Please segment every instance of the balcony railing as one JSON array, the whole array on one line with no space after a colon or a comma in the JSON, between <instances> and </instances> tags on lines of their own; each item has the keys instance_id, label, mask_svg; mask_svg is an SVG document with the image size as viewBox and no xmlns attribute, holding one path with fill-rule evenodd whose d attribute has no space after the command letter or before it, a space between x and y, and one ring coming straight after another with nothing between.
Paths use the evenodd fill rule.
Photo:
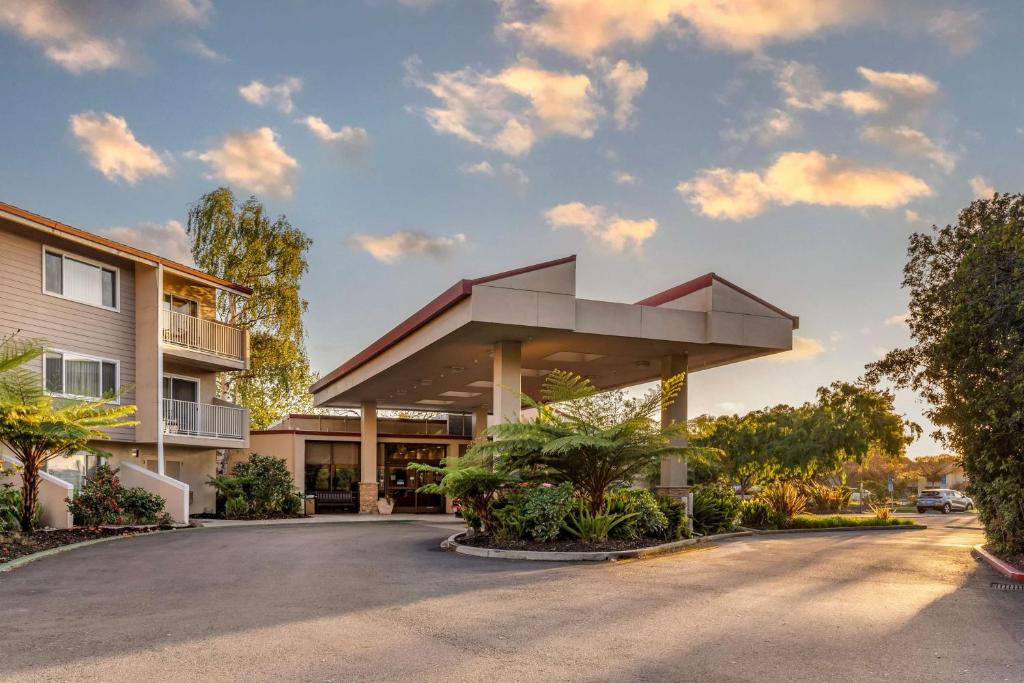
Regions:
<instances>
[{"instance_id":1,"label":"balcony railing","mask_svg":"<svg viewBox=\"0 0 1024 683\"><path fill-rule=\"evenodd\" d=\"M204 319L164 309L162 313L162 337L164 342L190 349L242 361L244 355L244 333L242 329L216 321Z\"/></svg>"},{"instance_id":2,"label":"balcony railing","mask_svg":"<svg viewBox=\"0 0 1024 683\"><path fill-rule=\"evenodd\" d=\"M165 434L232 439L242 439L244 435L245 410L238 408L164 398L163 403L163 429Z\"/></svg>"}]
</instances>

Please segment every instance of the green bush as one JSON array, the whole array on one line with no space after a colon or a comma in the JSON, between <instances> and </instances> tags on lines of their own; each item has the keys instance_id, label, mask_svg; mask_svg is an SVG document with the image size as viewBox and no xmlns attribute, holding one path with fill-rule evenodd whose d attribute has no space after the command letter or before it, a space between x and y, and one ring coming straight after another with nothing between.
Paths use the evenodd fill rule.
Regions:
<instances>
[{"instance_id":1,"label":"green bush","mask_svg":"<svg viewBox=\"0 0 1024 683\"><path fill-rule=\"evenodd\" d=\"M690 537L689 521L686 507L682 502L675 498L668 496L657 496L657 502L660 510L666 518L666 525L660 537L667 541L673 541Z\"/></svg>"},{"instance_id":2,"label":"green bush","mask_svg":"<svg viewBox=\"0 0 1024 683\"><path fill-rule=\"evenodd\" d=\"M779 519L772 508L766 502L759 500L747 500L742 502L740 509L740 525L747 528L762 529L777 528L783 520Z\"/></svg>"},{"instance_id":3,"label":"green bush","mask_svg":"<svg viewBox=\"0 0 1024 683\"><path fill-rule=\"evenodd\" d=\"M21 531L21 491L13 485L5 484L0 487L0 532Z\"/></svg>"},{"instance_id":4,"label":"green bush","mask_svg":"<svg viewBox=\"0 0 1024 683\"><path fill-rule=\"evenodd\" d=\"M522 511L526 524L526 531L534 540L543 542L555 540L561 531L563 522L573 507L573 490L570 484L564 483L555 487L535 487L527 489L520 494Z\"/></svg>"},{"instance_id":5,"label":"green bush","mask_svg":"<svg viewBox=\"0 0 1024 683\"><path fill-rule=\"evenodd\" d=\"M615 491L606 495L606 504L610 512L617 514L636 513L636 516L617 526L612 534L617 537L632 539L643 537L661 537L668 526L668 519L660 507L657 499L648 489L628 488Z\"/></svg>"},{"instance_id":6,"label":"green bush","mask_svg":"<svg viewBox=\"0 0 1024 683\"><path fill-rule=\"evenodd\" d=\"M829 486L820 482L811 480L804 483L802 492L808 500L809 507L817 512L823 513L828 512L838 512L848 507L852 496L852 490L844 486Z\"/></svg>"},{"instance_id":7,"label":"green bush","mask_svg":"<svg viewBox=\"0 0 1024 683\"><path fill-rule=\"evenodd\" d=\"M122 485L116 471L105 465L99 465L91 476L87 477L81 489L72 499L68 499L68 509L73 514L76 525L93 526L108 524L155 524L167 521L167 517L164 513L165 499L138 487L125 489Z\"/></svg>"},{"instance_id":8,"label":"green bush","mask_svg":"<svg viewBox=\"0 0 1024 683\"><path fill-rule=\"evenodd\" d=\"M693 488L693 517L695 530L703 534L711 534L729 530L733 527L740 511L740 500L731 487L718 485L701 485Z\"/></svg>"},{"instance_id":9,"label":"green bush","mask_svg":"<svg viewBox=\"0 0 1024 683\"><path fill-rule=\"evenodd\" d=\"M573 510L567 516L562 528L569 534L587 543L594 543L607 541L609 534L619 525L627 522L636 517L638 513L614 513L609 511L606 506L598 515L591 512L586 502L582 500L577 500Z\"/></svg>"},{"instance_id":10,"label":"green bush","mask_svg":"<svg viewBox=\"0 0 1024 683\"><path fill-rule=\"evenodd\" d=\"M225 517L228 519L243 519L250 516L250 505L244 497L240 496L234 496L227 499L225 506Z\"/></svg>"},{"instance_id":11,"label":"green bush","mask_svg":"<svg viewBox=\"0 0 1024 683\"><path fill-rule=\"evenodd\" d=\"M236 464L229 475L210 477L209 482L226 501L224 515L233 518L263 518L296 515L301 510L302 502L283 459L253 453L248 460ZM234 503L230 514L227 506L233 500L242 501Z\"/></svg>"}]
</instances>

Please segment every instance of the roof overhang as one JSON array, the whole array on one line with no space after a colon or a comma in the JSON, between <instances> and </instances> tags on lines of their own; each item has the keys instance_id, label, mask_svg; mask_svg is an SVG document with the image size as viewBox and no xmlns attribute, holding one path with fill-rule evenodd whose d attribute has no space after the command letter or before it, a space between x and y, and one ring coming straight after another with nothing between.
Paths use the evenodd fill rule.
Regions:
<instances>
[{"instance_id":1,"label":"roof overhang","mask_svg":"<svg viewBox=\"0 0 1024 683\"><path fill-rule=\"evenodd\" d=\"M569 369L587 377L600 389L620 388L660 379L663 357L686 354L690 373L790 349L799 319L711 273L635 304L580 299L575 296L575 256L472 280L461 280L429 304L311 387L317 406L357 407L362 401L375 400L382 409L465 411L492 404L493 345L502 341L521 341L523 391L536 398L545 375L555 369Z\"/></svg>"},{"instance_id":2,"label":"roof overhang","mask_svg":"<svg viewBox=\"0 0 1024 683\"><path fill-rule=\"evenodd\" d=\"M44 232L69 241L124 259L156 267L161 266L187 279L216 287L238 295L247 296L253 294L251 289L166 258L54 220L28 211L4 202L0 202L0 217L34 230Z\"/></svg>"}]
</instances>

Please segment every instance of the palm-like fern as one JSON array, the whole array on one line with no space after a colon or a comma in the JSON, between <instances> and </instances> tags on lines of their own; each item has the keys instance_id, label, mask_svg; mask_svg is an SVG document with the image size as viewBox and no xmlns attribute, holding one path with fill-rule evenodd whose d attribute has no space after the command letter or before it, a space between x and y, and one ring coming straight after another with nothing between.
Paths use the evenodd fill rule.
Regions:
<instances>
[{"instance_id":1,"label":"palm-like fern","mask_svg":"<svg viewBox=\"0 0 1024 683\"><path fill-rule=\"evenodd\" d=\"M541 393L541 402L523 394L523 403L537 410L539 416L534 420L494 425L486 431L493 441L477 444L470 450L471 454L494 458L498 468L528 480L532 478L550 481L568 481L587 500L591 514L597 515L603 509L605 491L615 482L630 482L639 474L665 457L682 455L686 449L672 444L673 437L685 435L686 423L676 423L663 427L653 418L659 411L668 407L682 390L684 374L669 379L639 398L629 398L621 391L601 393L586 379L574 373L556 370L546 377Z\"/></svg>"}]
</instances>

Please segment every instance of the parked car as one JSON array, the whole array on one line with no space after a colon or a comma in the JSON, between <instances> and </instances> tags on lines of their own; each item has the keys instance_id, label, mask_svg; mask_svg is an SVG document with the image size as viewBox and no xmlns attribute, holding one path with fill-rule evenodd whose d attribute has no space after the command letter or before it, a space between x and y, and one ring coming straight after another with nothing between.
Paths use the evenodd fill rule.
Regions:
<instances>
[{"instance_id":1,"label":"parked car","mask_svg":"<svg viewBox=\"0 0 1024 683\"><path fill-rule=\"evenodd\" d=\"M954 511L971 511L974 507L973 500L969 497L958 491L950 489L929 489L924 491L917 497L916 508L919 514L929 510L937 510L945 514Z\"/></svg>"}]
</instances>

